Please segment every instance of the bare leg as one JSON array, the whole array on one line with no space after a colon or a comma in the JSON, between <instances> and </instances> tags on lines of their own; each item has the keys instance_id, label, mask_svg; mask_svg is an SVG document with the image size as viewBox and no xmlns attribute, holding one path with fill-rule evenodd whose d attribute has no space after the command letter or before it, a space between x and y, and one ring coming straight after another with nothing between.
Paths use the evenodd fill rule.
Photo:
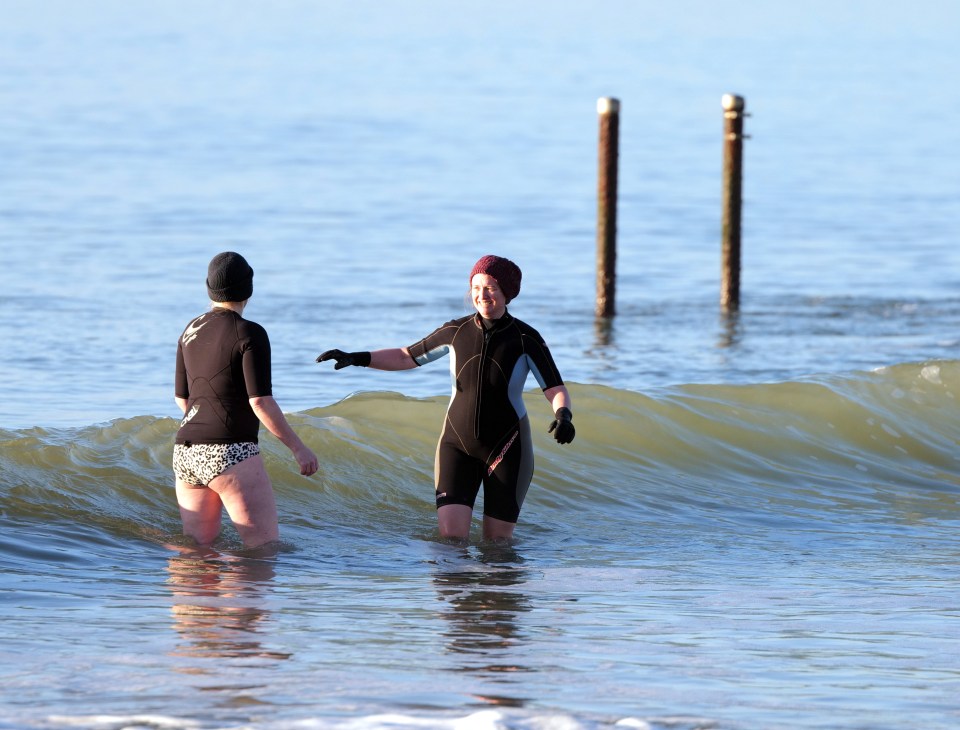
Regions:
<instances>
[{"instance_id":1,"label":"bare leg","mask_svg":"<svg viewBox=\"0 0 960 730\"><path fill-rule=\"evenodd\" d=\"M209 488L217 493L246 547L256 547L279 540L278 518L274 492L261 455L256 455L230 467L210 482Z\"/></svg>"},{"instance_id":2,"label":"bare leg","mask_svg":"<svg viewBox=\"0 0 960 730\"><path fill-rule=\"evenodd\" d=\"M502 542L511 540L516 526L515 524L494 518L485 515L483 519L483 537L485 540Z\"/></svg>"},{"instance_id":3,"label":"bare leg","mask_svg":"<svg viewBox=\"0 0 960 730\"><path fill-rule=\"evenodd\" d=\"M200 545L209 545L215 540L220 531L221 523L222 503L220 498L214 491L207 487L199 485L189 485L177 478L176 483L177 497L181 515L184 535L192 538Z\"/></svg>"},{"instance_id":4,"label":"bare leg","mask_svg":"<svg viewBox=\"0 0 960 730\"><path fill-rule=\"evenodd\" d=\"M442 538L447 539L453 538L463 540L467 540L469 536L472 518L472 508L465 505L452 504L439 507L437 511L439 531Z\"/></svg>"}]
</instances>

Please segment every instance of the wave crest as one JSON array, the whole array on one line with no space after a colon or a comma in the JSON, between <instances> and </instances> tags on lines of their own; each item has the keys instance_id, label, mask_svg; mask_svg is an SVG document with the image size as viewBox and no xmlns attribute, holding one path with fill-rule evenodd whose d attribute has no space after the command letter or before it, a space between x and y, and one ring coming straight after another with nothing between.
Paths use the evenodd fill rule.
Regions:
<instances>
[{"instance_id":1,"label":"wave crest","mask_svg":"<svg viewBox=\"0 0 960 730\"><path fill-rule=\"evenodd\" d=\"M956 453L960 434L960 361L900 365L872 372L791 382L745 385L683 385L645 394L602 386L571 385L578 438L570 446L558 447L545 432L551 415L539 392L527 393L537 455L537 472L524 514L562 513L561 524L581 518L619 522L669 518L700 524L712 521L748 525L763 521L819 520L829 523L869 520L955 519L960 472ZM300 477L287 450L269 435L261 439L282 512L293 525L389 525L432 520L433 453L446 408L446 397L412 398L389 392L366 392L325 407L289 415L290 421L321 460L321 472L313 478ZM0 430L3 515L17 519L93 523L113 532L177 531L179 526L169 465L177 422L171 418L145 416L75 429Z\"/></svg>"}]
</instances>

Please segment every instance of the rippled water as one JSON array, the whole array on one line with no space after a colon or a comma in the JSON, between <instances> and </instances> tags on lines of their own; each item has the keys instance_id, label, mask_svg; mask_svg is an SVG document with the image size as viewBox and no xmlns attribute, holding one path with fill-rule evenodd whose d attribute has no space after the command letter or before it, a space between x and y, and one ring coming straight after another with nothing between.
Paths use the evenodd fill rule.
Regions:
<instances>
[{"instance_id":1,"label":"rippled water","mask_svg":"<svg viewBox=\"0 0 960 730\"><path fill-rule=\"evenodd\" d=\"M789 8L751 1L726 9L705 3L487 4L279 2L137 4L12 1L0 21L0 358L0 618L0 726L19 728L601 728L953 728L960 722L957 617L957 365L960 102L957 7L935 0L871 7L815 1ZM535 392L528 403L538 440L536 476L513 548L443 546L435 537L431 458L450 383L443 365L394 374L322 369L312 361L321 349L407 345L465 310L466 275L475 258L490 251L514 258L524 270L523 291L510 310L544 333L573 392L577 442L561 450L544 435L549 413ZM248 315L271 333L276 397L324 464L314 480L294 475L282 446L263 439L280 509L285 549L271 560L242 552L230 528L210 553L185 548L170 484L174 340L205 304L203 278L209 257L224 248L243 251L257 271ZM743 305L734 317L719 312L720 96L731 91L746 97ZM611 323L593 319L597 97L621 98L618 313Z\"/></svg>"},{"instance_id":2,"label":"rippled water","mask_svg":"<svg viewBox=\"0 0 960 730\"><path fill-rule=\"evenodd\" d=\"M619 722L638 727L899 727L901 717L928 727L946 727L957 714L956 574L960 476L956 461L958 364L897 367L871 376L749 386L682 386L648 396L599 386L573 386L581 411L576 449L560 449L537 430L538 469L513 546L451 547L436 540L431 494L432 444L446 405L442 397L425 399L370 393L290 417L324 464L319 478L298 477L279 443L265 441L268 465L275 479L285 548L273 559L246 554L229 527L212 551L186 548L167 481L174 420L145 417L78 429L35 429L2 432L4 536L0 544L5 640L4 703L16 727L531 727L604 727Z\"/></svg>"}]
</instances>

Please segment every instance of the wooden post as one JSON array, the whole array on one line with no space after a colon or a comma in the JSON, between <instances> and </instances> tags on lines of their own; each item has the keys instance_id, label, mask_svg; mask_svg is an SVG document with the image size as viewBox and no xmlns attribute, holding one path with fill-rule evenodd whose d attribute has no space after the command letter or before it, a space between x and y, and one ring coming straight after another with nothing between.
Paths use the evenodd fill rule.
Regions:
<instances>
[{"instance_id":1,"label":"wooden post","mask_svg":"<svg viewBox=\"0 0 960 730\"><path fill-rule=\"evenodd\" d=\"M741 241L742 178L742 159L743 123L745 102L742 97L726 93L722 98L724 113L722 193L722 261L721 306L726 310L736 310L740 303Z\"/></svg>"},{"instance_id":2,"label":"wooden post","mask_svg":"<svg viewBox=\"0 0 960 730\"><path fill-rule=\"evenodd\" d=\"M608 318L615 314L616 243L616 225L618 158L619 115L620 103L618 99L605 97L598 100L597 107L599 118L598 222L597 235L597 277L596 316Z\"/></svg>"}]
</instances>

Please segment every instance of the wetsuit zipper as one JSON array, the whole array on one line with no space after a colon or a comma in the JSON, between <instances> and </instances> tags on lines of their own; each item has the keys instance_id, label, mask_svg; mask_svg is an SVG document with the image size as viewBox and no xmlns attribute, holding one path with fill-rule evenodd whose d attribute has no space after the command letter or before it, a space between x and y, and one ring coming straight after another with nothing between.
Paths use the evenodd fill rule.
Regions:
<instances>
[{"instance_id":1,"label":"wetsuit zipper","mask_svg":"<svg viewBox=\"0 0 960 730\"><path fill-rule=\"evenodd\" d=\"M483 337L483 341L481 349L478 374L477 391L475 409L475 432L474 437L479 440L480 434L480 418L482 403L483 380L488 344L492 334L492 330L484 328Z\"/></svg>"}]
</instances>

